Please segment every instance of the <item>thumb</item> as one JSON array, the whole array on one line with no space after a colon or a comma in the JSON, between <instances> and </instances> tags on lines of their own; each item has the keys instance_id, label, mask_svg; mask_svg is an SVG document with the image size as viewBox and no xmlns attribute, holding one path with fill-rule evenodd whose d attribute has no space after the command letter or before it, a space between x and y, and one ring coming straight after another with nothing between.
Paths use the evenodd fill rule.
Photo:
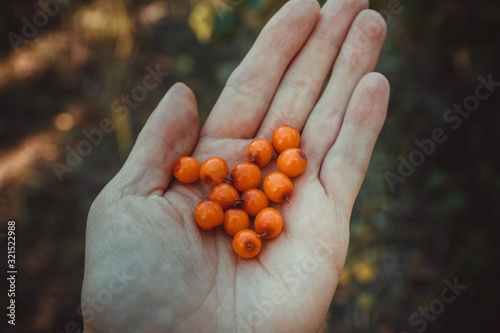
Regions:
<instances>
[{"instance_id":1,"label":"thumb","mask_svg":"<svg viewBox=\"0 0 500 333\"><path fill-rule=\"evenodd\" d=\"M199 121L195 96L189 87L181 83L177 83L170 88L148 120L140 133L134 146L125 164L114 180L121 187L135 194L149 195L158 191L161 195L168 186L172 178L172 166L179 157L190 155L197 141L199 128Z\"/></svg>"}]
</instances>

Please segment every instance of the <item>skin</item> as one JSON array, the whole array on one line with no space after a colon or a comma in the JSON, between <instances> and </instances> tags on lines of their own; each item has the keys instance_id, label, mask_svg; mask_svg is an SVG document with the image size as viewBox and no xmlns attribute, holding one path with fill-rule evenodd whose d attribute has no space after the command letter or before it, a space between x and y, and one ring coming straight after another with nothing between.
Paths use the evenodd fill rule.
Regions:
<instances>
[{"instance_id":1,"label":"skin","mask_svg":"<svg viewBox=\"0 0 500 333\"><path fill-rule=\"evenodd\" d=\"M368 3L361 0L329 0L321 10L315 0L291 0L269 22L246 57L230 77L202 131L198 135L198 115L194 93L183 84L173 85L144 127L125 165L96 198L89 213L87 229L85 273L82 294L82 309L86 332L318 332L331 301L345 261L349 239L349 223L353 205L367 170L373 148L385 118L390 90L387 80L381 74L373 73L386 33L385 23L378 13L366 10ZM261 253L252 260L241 259L232 251L231 240L221 227L208 233L197 227L193 212L197 203L207 198L211 188L201 183L182 184L172 179L172 165L180 156L193 156L201 162L216 155L226 160L231 167L245 160L246 146L256 137L270 138L274 129L284 123L300 130L302 138L301 149L307 152L309 163L305 172L294 180L294 191L290 204L273 204L282 214L285 224L281 236L263 242ZM333 65L333 73L324 94L320 97L327 75ZM117 272L131 277L121 284L115 277ZM264 168L264 176L272 170Z\"/></svg>"}]
</instances>

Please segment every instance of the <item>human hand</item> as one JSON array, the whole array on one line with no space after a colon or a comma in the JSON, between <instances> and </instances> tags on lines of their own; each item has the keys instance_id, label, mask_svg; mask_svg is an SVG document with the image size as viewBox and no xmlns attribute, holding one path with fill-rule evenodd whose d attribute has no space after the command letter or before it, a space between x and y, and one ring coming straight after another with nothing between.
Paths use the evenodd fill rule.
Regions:
<instances>
[{"instance_id":1,"label":"human hand","mask_svg":"<svg viewBox=\"0 0 500 333\"><path fill-rule=\"evenodd\" d=\"M82 308L86 332L250 332L318 332L330 304L347 254L351 210L365 175L374 145L385 119L389 94L389 84L382 75L373 73L386 33L385 23L378 13L366 9L369 4L363 0L329 0L321 10L316 0L291 0L268 23L243 61L230 77L219 99L199 135L197 106L193 92L183 84L173 85L144 127L124 167L100 194L93 204L88 217L85 272L82 294ZM280 236L264 242L260 254L254 259L241 259L233 251L230 238L221 228L207 232L200 229L194 220L194 209L197 203L207 198L210 188L200 182L186 186L172 179L172 165L181 156L193 156L201 162L215 156L225 159L230 168L245 160L245 148L254 137L270 138L273 130L284 123L301 131L301 147L308 154L309 163L305 173L294 179L294 191L288 204L272 204L283 214L284 228ZM322 91L333 64L333 71L326 90ZM271 165L263 169L263 175L275 170Z\"/></svg>"}]
</instances>

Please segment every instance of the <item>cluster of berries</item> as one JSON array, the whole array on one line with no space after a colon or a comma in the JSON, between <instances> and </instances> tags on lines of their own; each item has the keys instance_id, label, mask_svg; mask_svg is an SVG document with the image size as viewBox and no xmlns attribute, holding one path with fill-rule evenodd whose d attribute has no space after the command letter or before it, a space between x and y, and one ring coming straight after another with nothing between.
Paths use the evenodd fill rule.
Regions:
<instances>
[{"instance_id":1,"label":"cluster of berries","mask_svg":"<svg viewBox=\"0 0 500 333\"><path fill-rule=\"evenodd\" d=\"M209 200L202 201L195 207L195 220L201 229L210 230L221 225L228 234L233 237L232 247L241 258L252 258L260 252L261 246L261 238L270 239L279 235L283 226L283 219L280 213L276 209L269 207L269 200L278 203L289 202L289 197L293 191L293 185L290 178L300 175L305 169L307 165L307 156L303 151L297 148L300 142L300 135L297 130L289 126L284 125L279 127L274 131L271 142L263 138L259 138L252 141L247 148L246 155L248 161L236 165L229 174L228 164L222 159L215 157L206 160L202 165L195 159L191 157L180 157L173 166L173 176L182 183L193 183L201 179L206 185L214 186L209 195ZM263 191L258 189L262 181L261 169L273 160L273 149L278 154L277 165L279 172L272 172L265 177L262 186ZM250 229L250 217L254 217L254 231Z\"/></svg>"}]
</instances>

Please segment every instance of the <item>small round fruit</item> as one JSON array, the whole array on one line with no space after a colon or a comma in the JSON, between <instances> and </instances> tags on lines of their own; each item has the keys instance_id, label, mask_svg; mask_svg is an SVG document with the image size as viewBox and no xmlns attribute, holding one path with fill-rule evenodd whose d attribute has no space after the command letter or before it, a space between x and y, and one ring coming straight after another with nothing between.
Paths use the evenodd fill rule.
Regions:
<instances>
[{"instance_id":1,"label":"small round fruit","mask_svg":"<svg viewBox=\"0 0 500 333\"><path fill-rule=\"evenodd\" d=\"M200 171L200 177L203 182L207 185L211 186L215 186L219 184L224 182L229 173L229 169L227 163L223 160L217 157L206 160L201 166Z\"/></svg>"},{"instance_id":2,"label":"small round fruit","mask_svg":"<svg viewBox=\"0 0 500 333\"><path fill-rule=\"evenodd\" d=\"M247 229L243 229L236 233L233 239L232 244L234 250L240 257L248 259L256 256L260 251L262 245L261 240L255 232L251 230Z\"/></svg>"},{"instance_id":3,"label":"small round fruit","mask_svg":"<svg viewBox=\"0 0 500 333\"><path fill-rule=\"evenodd\" d=\"M274 149L277 153L280 153L287 149L292 148L298 148L300 141L300 135L298 131L292 127L286 125L282 125L275 130L272 136L271 142Z\"/></svg>"},{"instance_id":4,"label":"small round fruit","mask_svg":"<svg viewBox=\"0 0 500 333\"><path fill-rule=\"evenodd\" d=\"M256 216L255 221L255 228L256 232L260 235L260 237L268 239L276 237L281 231L283 226L283 220L281 214L276 209L268 207L264 209Z\"/></svg>"},{"instance_id":5,"label":"small round fruit","mask_svg":"<svg viewBox=\"0 0 500 333\"><path fill-rule=\"evenodd\" d=\"M242 203L241 208L246 211L249 216L255 217L258 213L269 205L269 201L266 195L261 190L257 189L247 189L242 195L241 199L238 200Z\"/></svg>"},{"instance_id":6,"label":"small round fruit","mask_svg":"<svg viewBox=\"0 0 500 333\"><path fill-rule=\"evenodd\" d=\"M213 188L209 196L209 200L215 201L219 203L224 211L228 209L235 207L236 203L239 198L239 195L236 189L232 186L228 184L222 183Z\"/></svg>"},{"instance_id":7,"label":"small round fruit","mask_svg":"<svg viewBox=\"0 0 500 333\"><path fill-rule=\"evenodd\" d=\"M266 176L263 183L263 188L265 193L270 200L275 202L280 203L287 201L288 203L290 194L293 192L293 185L289 177L284 174L280 172L273 172Z\"/></svg>"},{"instance_id":8,"label":"small round fruit","mask_svg":"<svg viewBox=\"0 0 500 333\"><path fill-rule=\"evenodd\" d=\"M259 138L252 141L247 148L246 153L247 160L252 163L254 163L261 168L268 164L271 160L273 155L273 148L271 143L267 139Z\"/></svg>"},{"instance_id":9,"label":"small round fruit","mask_svg":"<svg viewBox=\"0 0 500 333\"><path fill-rule=\"evenodd\" d=\"M191 157L181 157L174 163L173 168L173 174L176 179L183 183L192 183L196 182L199 178L200 167L200 163L195 159Z\"/></svg>"},{"instance_id":10,"label":"small round fruit","mask_svg":"<svg viewBox=\"0 0 500 333\"><path fill-rule=\"evenodd\" d=\"M260 184L262 180L262 175L259 167L252 163L248 162L244 162L237 165L232 169L231 174L233 185L238 191L243 192L251 188L257 188Z\"/></svg>"},{"instance_id":11,"label":"small round fruit","mask_svg":"<svg viewBox=\"0 0 500 333\"><path fill-rule=\"evenodd\" d=\"M218 226L223 224L224 218L224 213L220 204L217 202L209 200L200 202L195 209L195 219L197 223L202 229L206 230L210 230Z\"/></svg>"},{"instance_id":12,"label":"small round fruit","mask_svg":"<svg viewBox=\"0 0 500 333\"><path fill-rule=\"evenodd\" d=\"M244 229L248 229L250 223L249 218L247 214L244 210L240 209L230 209L225 212L223 225L224 229L229 235L233 236L239 231Z\"/></svg>"},{"instance_id":13,"label":"small round fruit","mask_svg":"<svg viewBox=\"0 0 500 333\"><path fill-rule=\"evenodd\" d=\"M282 152L279 156L277 162L277 166L279 171L283 173L289 177L295 177L299 175L306 169L308 161L306 154L300 149L296 148L291 148Z\"/></svg>"}]
</instances>

